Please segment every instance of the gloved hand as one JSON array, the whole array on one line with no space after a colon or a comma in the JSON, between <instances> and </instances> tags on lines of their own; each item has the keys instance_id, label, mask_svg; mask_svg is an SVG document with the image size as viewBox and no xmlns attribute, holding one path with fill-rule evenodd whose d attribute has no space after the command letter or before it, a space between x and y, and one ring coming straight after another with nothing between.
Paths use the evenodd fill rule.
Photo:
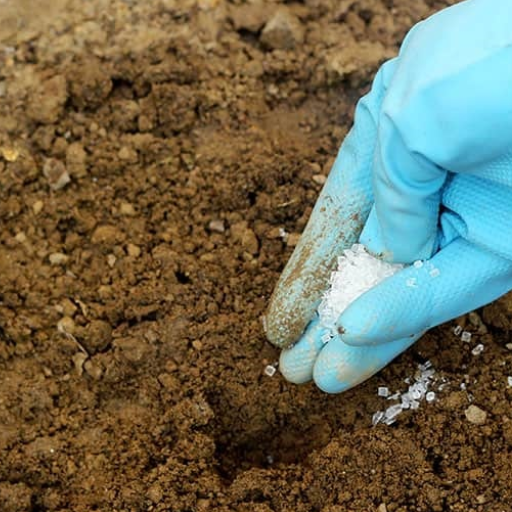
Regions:
<instances>
[{"instance_id":1,"label":"gloved hand","mask_svg":"<svg viewBox=\"0 0 512 512\"><path fill-rule=\"evenodd\" d=\"M414 27L405 39L398 57L384 64L376 75L371 91L357 105L354 125L344 142L304 232L273 293L267 316L267 336L272 343L283 348L279 367L287 379L300 384L313 378L323 391L336 393L350 388L376 373L415 341L426 330L490 302L512 289L512 70L511 0L470 0L446 9ZM409 266L361 296L342 313L337 323L340 334L324 346L321 338L324 333L315 313L339 254L359 239L374 253L392 262L411 263L417 260L429 260L420 268ZM417 279L412 287L410 277Z\"/></svg>"}]
</instances>

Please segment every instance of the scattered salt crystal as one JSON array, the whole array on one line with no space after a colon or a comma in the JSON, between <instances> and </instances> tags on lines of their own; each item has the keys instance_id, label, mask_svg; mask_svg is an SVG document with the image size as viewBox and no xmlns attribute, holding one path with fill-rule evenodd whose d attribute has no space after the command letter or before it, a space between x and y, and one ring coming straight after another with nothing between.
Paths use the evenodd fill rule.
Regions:
<instances>
[{"instance_id":1,"label":"scattered salt crystal","mask_svg":"<svg viewBox=\"0 0 512 512\"><path fill-rule=\"evenodd\" d=\"M439 269L434 267L429 272L429 273L432 278L436 278L440 275L440 271Z\"/></svg>"},{"instance_id":2,"label":"scattered salt crystal","mask_svg":"<svg viewBox=\"0 0 512 512\"><path fill-rule=\"evenodd\" d=\"M383 411L378 411L372 415L372 425L376 425L383 419L385 415Z\"/></svg>"},{"instance_id":3,"label":"scattered salt crystal","mask_svg":"<svg viewBox=\"0 0 512 512\"><path fill-rule=\"evenodd\" d=\"M449 382L445 382L441 383L438 387L438 390L441 391L442 391L447 388L449 384L447 383Z\"/></svg>"},{"instance_id":4,"label":"scattered salt crystal","mask_svg":"<svg viewBox=\"0 0 512 512\"><path fill-rule=\"evenodd\" d=\"M466 390L466 383L462 382L460 385L460 389L464 391Z\"/></svg>"},{"instance_id":5,"label":"scattered salt crystal","mask_svg":"<svg viewBox=\"0 0 512 512\"><path fill-rule=\"evenodd\" d=\"M414 388L409 392L412 399L419 400L421 397L422 399L422 392L420 389Z\"/></svg>"},{"instance_id":6,"label":"scattered salt crystal","mask_svg":"<svg viewBox=\"0 0 512 512\"><path fill-rule=\"evenodd\" d=\"M463 331L461 335L461 340L464 342L468 342L470 341L472 336L470 332L466 331Z\"/></svg>"},{"instance_id":7,"label":"scattered salt crystal","mask_svg":"<svg viewBox=\"0 0 512 512\"><path fill-rule=\"evenodd\" d=\"M461 335L461 334L463 330L461 326L459 325L457 325L453 330L453 331L456 337L457 336Z\"/></svg>"},{"instance_id":8,"label":"scattered salt crystal","mask_svg":"<svg viewBox=\"0 0 512 512\"><path fill-rule=\"evenodd\" d=\"M283 228L279 228L279 237L282 238L285 243L288 238L289 233Z\"/></svg>"},{"instance_id":9,"label":"scattered salt crystal","mask_svg":"<svg viewBox=\"0 0 512 512\"><path fill-rule=\"evenodd\" d=\"M483 344L479 344L475 346L472 351L471 350L472 355L476 356L482 353L484 349L484 345Z\"/></svg>"},{"instance_id":10,"label":"scattered salt crystal","mask_svg":"<svg viewBox=\"0 0 512 512\"><path fill-rule=\"evenodd\" d=\"M388 397L389 395L389 389L386 387L378 387L378 396L384 397Z\"/></svg>"},{"instance_id":11,"label":"scattered salt crystal","mask_svg":"<svg viewBox=\"0 0 512 512\"><path fill-rule=\"evenodd\" d=\"M389 420L393 420L402 412L403 408L401 404L394 404L386 409L385 414L385 418Z\"/></svg>"},{"instance_id":12,"label":"scattered salt crystal","mask_svg":"<svg viewBox=\"0 0 512 512\"><path fill-rule=\"evenodd\" d=\"M275 375L276 371L276 366L272 365L267 365L264 370L265 375L269 376L267 377L272 377Z\"/></svg>"},{"instance_id":13,"label":"scattered salt crystal","mask_svg":"<svg viewBox=\"0 0 512 512\"><path fill-rule=\"evenodd\" d=\"M423 265L423 261L419 260L416 260L413 264L413 266L417 269L421 268Z\"/></svg>"},{"instance_id":14,"label":"scattered salt crystal","mask_svg":"<svg viewBox=\"0 0 512 512\"><path fill-rule=\"evenodd\" d=\"M429 403L433 402L435 400L436 396L435 392L431 391L427 393L425 399L426 397L426 401Z\"/></svg>"},{"instance_id":15,"label":"scattered salt crystal","mask_svg":"<svg viewBox=\"0 0 512 512\"><path fill-rule=\"evenodd\" d=\"M267 463L270 465L272 465L274 462L274 457L270 454L266 456Z\"/></svg>"},{"instance_id":16,"label":"scattered salt crystal","mask_svg":"<svg viewBox=\"0 0 512 512\"><path fill-rule=\"evenodd\" d=\"M389 389L383 386L378 388L378 395L385 397L389 400L399 400L400 402L392 405L386 409L384 413L380 411L374 414L372 420L373 424L382 423L389 425L395 422L397 416L404 410L417 410L420 406L422 400L429 402L435 401L436 393L432 391L428 391L429 386L434 382L435 369L434 369L431 361L427 360L423 364L419 364L413 383L410 384L412 380L409 376L405 381L409 384L408 391L395 393L389 396ZM441 378L442 385L447 386L447 379ZM441 390L441 386L439 386L439 391Z\"/></svg>"},{"instance_id":17,"label":"scattered salt crystal","mask_svg":"<svg viewBox=\"0 0 512 512\"><path fill-rule=\"evenodd\" d=\"M512 376L508 376L507 379L508 387L512 387Z\"/></svg>"},{"instance_id":18,"label":"scattered salt crystal","mask_svg":"<svg viewBox=\"0 0 512 512\"><path fill-rule=\"evenodd\" d=\"M355 244L349 249L344 250L343 256L339 257L337 270L331 274L330 287L324 296L318 310L321 324L334 331L336 322L341 313L356 299L364 293L404 267L400 264L390 264L375 257L368 253L363 245Z\"/></svg>"},{"instance_id":19,"label":"scattered salt crystal","mask_svg":"<svg viewBox=\"0 0 512 512\"><path fill-rule=\"evenodd\" d=\"M435 374L435 370L433 369L429 369L427 370L423 370L425 371L421 372L421 378L425 380L430 378L431 377Z\"/></svg>"},{"instance_id":20,"label":"scattered salt crystal","mask_svg":"<svg viewBox=\"0 0 512 512\"><path fill-rule=\"evenodd\" d=\"M266 315L262 315L261 318L261 320L263 328L264 333L267 333L267 322Z\"/></svg>"},{"instance_id":21,"label":"scattered salt crystal","mask_svg":"<svg viewBox=\"0 0 512 512\"><path fill-rule=\"evenodd\" d=\"M321 340L323 344L327 344L332 338L331 334L329 331L321 336Z\"/></svg>"},{"instance_id":22,"label":"scattered salt crystal","mask_svg":"<svg viewBox=\"0 0 512 512\"><path fill-rule=\"evenodd\" d=\"M417 287L417 279L413 277L412 278L408 278L406 281L406 286L411 287Z\"/></svg>"},{"instance_id":23,"label":"scattered salt crystal","mask_svg":"<svg viewBox=\"0 0 512 512\"><path fill-rule=\"evenodd\" d=\"M411 408L412 410L416 410L418 409L420 404L419 401L414 400L412 401L411 402Z\"/></svg>"},{"instance_id":24,"label":"scattered salt crystal","mask_svg":"<svg viewBox=\"0 0 512 512\"><path fill-rule=\"evenodd\" d=\"M410 408L413 401L409 395L409 394L406 393L402 395L401 400L401 405L403 409L408 409Z\"/></svg>"}]
</instances>

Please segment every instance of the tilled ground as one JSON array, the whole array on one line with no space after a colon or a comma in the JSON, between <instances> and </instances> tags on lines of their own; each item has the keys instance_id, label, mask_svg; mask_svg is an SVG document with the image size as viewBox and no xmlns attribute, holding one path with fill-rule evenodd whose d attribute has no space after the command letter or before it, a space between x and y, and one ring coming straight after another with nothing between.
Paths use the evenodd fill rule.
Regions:
<instances>
[{"instance_id":1,"label":"tilled ground","mask_svg":"<svg viewBox=\"0 0 512 512\"><path fill-rule=\"evenodd\" d=\"M175 511L306 512L510 512L512 508L512 387L506 387L512 364L508 333L512 304L508 299L432 332L375 378L342 396L326 396L311 385L296 387L262 372L279 354L265 340L260 321L274 285L305 223L342 139L351 123L354 106L381 62L394 54L409 26L447 3L421 0L307 0L303 2L200 0L1 0L0 11L0 511L4 512ZM418 365L431 359L439 378L448 383L433 402L399 416L395 425L371 427L372 414L387 404L376 392L379 385L402 391ZM488 414L475 425L464 412L473 403ZM473 334L469 344L452 333L457 323ZM481 342L485 350L475 357L470 351ZM280 227L290 233L286 241L280 236Z\"/></svg>"}]
</instances>

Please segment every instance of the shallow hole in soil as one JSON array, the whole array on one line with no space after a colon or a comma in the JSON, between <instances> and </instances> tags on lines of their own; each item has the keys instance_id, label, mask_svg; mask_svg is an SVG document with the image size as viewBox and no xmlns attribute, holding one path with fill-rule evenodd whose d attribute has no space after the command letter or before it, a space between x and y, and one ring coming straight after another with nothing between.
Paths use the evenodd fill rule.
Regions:
<instances>
[{"instance_id":1,"label":"shallow hole in soil","mask_svg":"<svg viewBox=\"0 0 512 512\"><path fill-rule=\"evenodd\" d=\"M328 424L309 424L298 430L294 430L284 424L280 430L277 426L264 431L248 434L241 432L235 435L227 436L222 432L216 438L216 454L219 474L224 478L232 480L240 473L252 468L268 468L280 465L297 464L308 465L308 456L315 450L320 449L328 443L332 431Z\"/></svg>"}]
</instances>

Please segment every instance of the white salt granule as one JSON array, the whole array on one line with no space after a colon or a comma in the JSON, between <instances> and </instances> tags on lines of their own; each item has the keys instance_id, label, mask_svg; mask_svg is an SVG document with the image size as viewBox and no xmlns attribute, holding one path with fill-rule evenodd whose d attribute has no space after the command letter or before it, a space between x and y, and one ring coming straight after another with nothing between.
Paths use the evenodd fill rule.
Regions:
<instances>
[{"instance_id":1,"label":"white salt granule","mask_svg":"<svg viewBox=\"0 0 512 512\"><path fill-rule=\"evenodd\" d=\"M267 320L265 315L263 315L259 318L261 318L262 325L264 333L267 333Z\"/></svg>"},{"instance_id":2,"label":"white salt granule","mask_svg":"<svg viewBox=\"0 0 512 512\"><path fill-rule=\"evenodd\" d=\"M467 331L463 331L461 335L461 340L464 342L469 342L471 339L471 333Z\"/></svg>"},{"instance_id":3,"label":"white salt granule","mask_svg":"<svg viewBox=\"0 0 512 512\"><path fill-rule=\"evenodd\" d=\"M402 264L390 264L370 255L362 244L355 244L349 249L345 250L343 256L339 257L337 270L331 274L330 286L318 308L321 323L324 327L334 330L336 321L340 315L354 300L373 287L403 268Z\"/></svg>"},{"instance_id":4,"label":"white salt granule","mask_svg":"<svg viewBox=\"0 0 512 512\"><path fill-rule=\"evenodd\" d=\"M471 350L472 355L476 356L482 353L484 349L484 345L482 344L478 344Z\"/></svg>"},{"instance_id":5,"label":"white salt granule","mask_svg":"<svg viewBox=\"0 0 512 512\"><path fill-rule=\"evenodd\" d=\"M459 325L457 325L454 329L453 331L456 336L462 335L461 334L463 330L461 326Z\"/></svg>"},{"instance_id":6,"label":"white salt granule","mask_svg":"<svg viewBox=\"0 0 512 512\"><path fill-rule=\"evenodd\" d=\"M289 234L284 228L280 227L279 230L279 237L285 242L287 241Z\"/></svg>"},{"instance_id":7,"label":"white salt granule","mask_svg":"<svg viewBox=\"0 0 512 512\"><path fill-rule=\"evenodd\" d=\"M372 423L374 426L381 422L383 419L385 414L384 411L378 411L372 415Z\"/></svg>"},{"instance_id":8,"label":"white salt granule","mask_svg":"<svg viewBox=\"0 0 512 512\"><path fill-rule=\"evenodd\" d=\"M384 397L388 397L389 395L389 390L387 387L383 386L378 388L378 396Z\"/></svg>"},{"instance_id":9,"label":"white salt granule","mask_svg":"<svg viewBox=\"0 0 512 512\"><path fill-rule=\"evenodd\" d=\"M265 375L266 375L269 377L273 377L275 374L277 370L276 366L272 365L267 365L264 370Z\"/></svg>"},{"instance_id":10,"label":"white salt granule","mask_svg":"<svg viewBox=\"0 0 512 512\"><path fill-rule=\"evenodd\" d=\"M431 391L426 394L426 401L429 403L433 402L435 400L436 396L435 392Z\"/></svg>"},{"instance_id":11,"label":"white salt granule","mask_svg":"<svg viewBox=\"0 0 512 512\"><path fill-rule=\"evenodd\" d=\"M435 378L435 370L430 360L418 365L418 371L414 377L414 381L404 393L399 392L387 397L387 400L399 400L400 402L389 406L385 411L377 411L372 417L372 424L375 425L382 423L389 425L393 424L400 413L405 410L417 410L420 406L421 401L425 400L429 403L433 402L436 398L436 393L433 391L429 391L429 387L433 385ZM388 388L378 387L378 395L382 396L379 390Z\"/></svg>"},{"instance_id":12,"label":"white salt granule","mask_svg":"<svg viewBox=\"0 0 512 512\"><path fill-rule=\"evenodd\" d=\"M321 341L325 344L329 342L332 338L332 335L329 331L321 336Z\"/></svg>"},{"instance_id":13,"label":"white salt granule","mask_svg":"<svg viewBox=\"0 0 512 512\"><path fill-rule=\"evenodd\" d=\"M437 268L432 268L429 273L432 278L437 278L440 274L440 270Z\"/></svg>"},{"instance_id":14,"label":"white salt granule","mask_svg":"<svg viewBox=\"0 0 512 512\"><path fill-rule=\"evenodd\" d=\"M512 376L508 376L507 379L508 387L512 387Z\"/></svg>"}]
</instances>

